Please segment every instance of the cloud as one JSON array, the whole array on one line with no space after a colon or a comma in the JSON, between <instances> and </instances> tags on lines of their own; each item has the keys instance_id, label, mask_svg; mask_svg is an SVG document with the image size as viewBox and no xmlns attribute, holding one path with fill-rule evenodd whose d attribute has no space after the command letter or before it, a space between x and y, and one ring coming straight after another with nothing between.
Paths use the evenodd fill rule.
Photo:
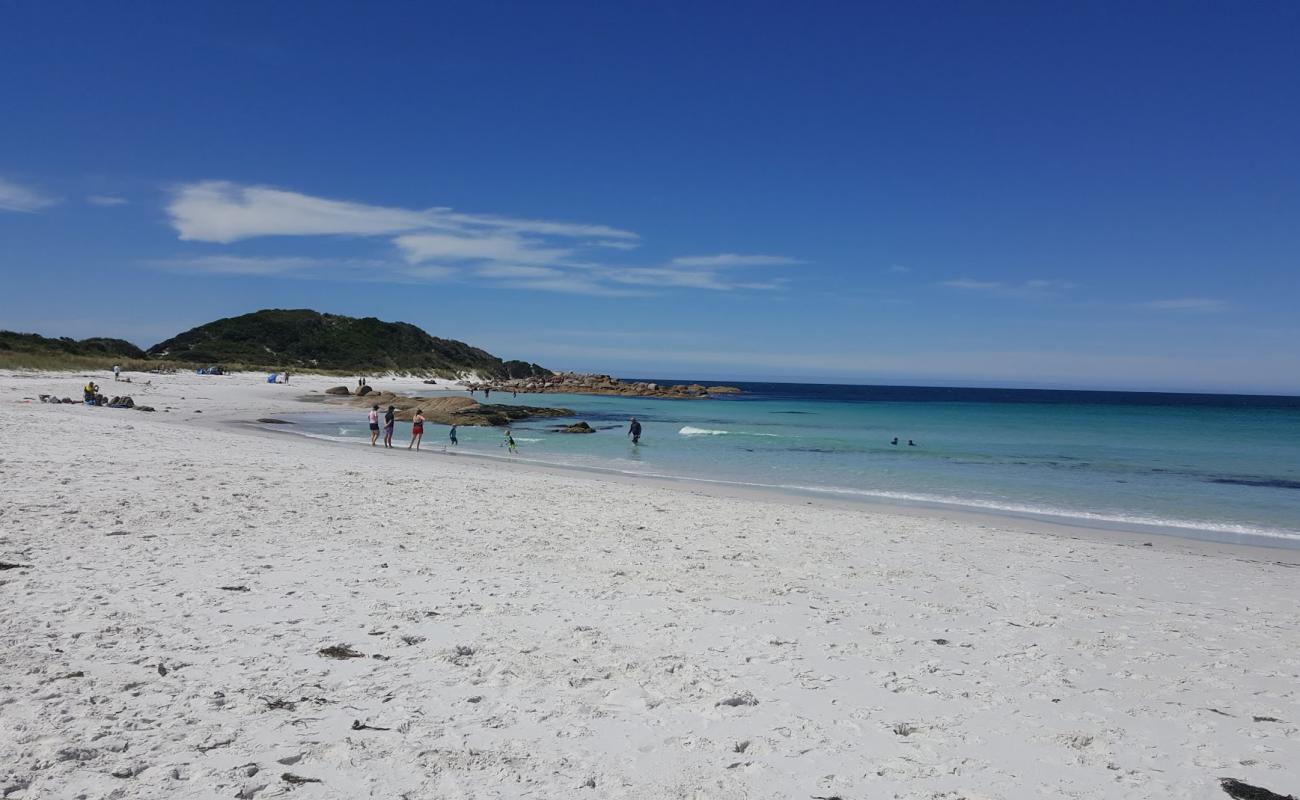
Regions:
<instances>
[{"instance_id":1,"label":"cloud","mask_svg":"<svg viewBox=\"0 0 1300 800\"><path fill-rule=\"evenodd\" d=\"M4 179L0 177L0 211L31 213L59 203L59 199L45 195L35 190Z\"/></svg>"},{"instance_id":2,"label":"cloud","mask_svg":"<svg viewBox=\"0 0 1300 800\"><path fill-rule=\"evenodd\" d=\"M418 210L379 206L322 198L270 187L242 185L226 181L205 181L179 186L167 207L173 225L182 240L227 243L264 236L312 236L335 235L370 236L432 230L467 232L497 231L564 237L601 237L616 240L637 240L637 234L607 226L520 219L500 216L457 213L443 207Z\"/></svg>"},{"instance_id":3,"label":"cloud","mask_svg":"<svg viewBox=\"0 0 1300 800\"><path fill-rule=\"evenodd\" d=\"M1179 298L1161 299L1142 302L1137 304L1141 308L1164 310L1210 312L1223 311L1227 307L1223 301L1209 298L1191 297Z\"/></svg>"},{"instance_id":4,"label":"cloud","mask_svg":"<svg viewBox=\"0 0 1300 800\"><path fill-rule=\"evenodd\" d=\"M783 256L763 255L747 255L731 253L725 253L711 256L691 256L675 258L671 261L672 266L717 268L739 266L745 266L749 267L795 265L808 263L802 260Z\"/></svg>"},{"instance_id":5,"label":"cloud","mask_svg":"<svg viewBox=\"0 0 1300 800\"><path fill-rule=\"evenodd\" d=\"M670 290L752 291L780 289L785 280L754 281L732 276L744 269L806 263L786 256L726 254L673 258L666 264L618 264L641 244L637 233L606 225L529 219L490 214L471 214L440 207L417 209L373 205L312 196L278 188L221 181L204 181L181 185L173 191L166 210L181 241L227 244L264 237L352 237L383 240L377 246L400 257L399 264L386 257L365 263L289 257L211 256L170 261L154 266L214 274L340 277L350 275L363 280L452 280L504 288L608 296L639 296Z\"/></svg>"},{"instance_id":6,"label":"cloud","mask_svg":"<svg viewBox=\"0 0 1300 800\"><path fill-rule=\"evenodd\" d=\"M908 273L912 270L908 267L903 265L896 264L889 266L888 271L892 273Z\"/></svg>"},{"instance_id":7,"label":"cloud","mask_svg":"<svg viewBox=\"0 0 1300 800\"><path fill-rule=\"evenodd\" d=\"M474 274L485 278L508 279L551 279L565 277L569 274L561 270L548 267L502 264L489 264L475 269Z\"/></svg>"},{"instance_id":8,"label":"cloud","mask_svg":"<svg viewBox=\"0 0 1300 800\"><path fill-rule=\"evenodd\" d=\"M444 234L411 234L397 237L394 241L409 262L416 263L432 260L461 261L497 261L540 264L549 264L571 255L572 249L546 247L539 241L520 238L512 235L497 235L480 237Z\"/></svg>"},{"instance_id":9,"label":"cloud","mask_svg":"<svg viewBox=\"0 0 1300 800\"><path fill-rule=\"evenodd\" d=\"M1009 283L997 281L985 281L965 278L939 282L940 287L990 295L1028 299L1044 299L1057 296L1066 291L1077 288L1077 283L1037 279L1016 283Z\"/></svg>"},{"instance_id":10,"label":"cloud","mask_svg":"<svg viewBox=\"0 0 1300 800\"><path fill-rule=\"evenodd\" d=\"M99 206L106 207L113 207L127 204L129 201L122 197L107 195L90 195L85 198L88 203Z\"/></svg>"},{"instance_id":11,"label":"cloud","mask_svg":"<svg viewBox=\"0 0 1300 800\"><path fill-rule=\"evenodd\" d=\"M433 223L426 212L380 207L313 197L268 187L244 186L222 181L207 181L179 187L167 208L173 225L182 241L199 241L225 244L261 236L348 235L370 235L391 234L431 227Z\"/></svg>"}]
</instances>

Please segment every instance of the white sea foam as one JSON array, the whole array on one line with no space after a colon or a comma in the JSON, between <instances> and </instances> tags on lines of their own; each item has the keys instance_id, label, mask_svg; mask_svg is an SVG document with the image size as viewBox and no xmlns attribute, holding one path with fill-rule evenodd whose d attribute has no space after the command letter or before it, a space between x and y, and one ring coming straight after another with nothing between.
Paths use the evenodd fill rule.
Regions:
<instances>
[{"instance_id":1,"label":"white sea foam","mask_svg":"<svg viewBox=\"0 0 1300 800\"><path fill-rule=\"evenodd\" d=\"M679 430L679 434L685 436L701 436L734 435L781 438L781 434L754 432L739 432L726 430L708 429L699 428L691 426L684 426Z\"/></svg>"},{"instance_id":2,"label":"white sea foam","mask_svg":"<svg viewBox=\"0 0 1300 800\"><path fill-rule=\"evenodd\" d=\"M729 435L731 431L696 428L692 426L684 426L679 430L679 434L685 436L714 435Z\"/></svg>"}]
</instances>

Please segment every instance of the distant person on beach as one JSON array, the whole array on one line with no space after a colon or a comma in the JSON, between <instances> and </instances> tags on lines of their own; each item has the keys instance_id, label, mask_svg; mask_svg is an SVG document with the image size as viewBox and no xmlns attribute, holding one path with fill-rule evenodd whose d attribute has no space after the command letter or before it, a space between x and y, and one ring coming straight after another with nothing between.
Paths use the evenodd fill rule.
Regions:
<instances>
[{"instance_id":1,"label":"distant person on beach","mask_svg":"<svg viewBox=\"0 0 1300 800\"><path fill-rule=\"evenodd\" d=\"M454 446L458 446L458 441L457 432L458 426L454 424L450 427L449 434L449 439L450 445Z\"/></svg>"},{"instance_id":2,"label":"distant person on beach","mask_svg":"<svg viewBox=\"0 0 1300 800\"><path fill-rule=\"evenodd\" d=\"M642 432L642 427L640 422L633 416L630 421L628 432L628 436L631 438L634 445L639 444L639 440Z\"/></svg>"},{"instance_id":3,"label":"distant person on beach","mask_svg":"<svg viewBox=\"0 0 1300 800\"><path fill-rule=\"evenodd\" d=\"M379 405L373 405L371 410L368 415L369 426L371 433L371 445L375 447L379 434Z\"/></svg>"},{"instance_id":4,"label":"distant person on beach","mask_svg":"<svg viewBox=\"0 0 1300 800\"><path fill-rule=\"evenodd\" d=\"M489 398L490 396L491 389L486 387L484 389L484 398L485 400Z\"/></svg>"},{"instance_id":5,"label":"distant person on beach","mask_svg":"<svg viewBox=\"0 0 1300 800\"><path fill-rule=\"evenodd\" d=\"M121 369L120 365L114 365L113 367L114 381L116 382L120 379L120 375Z\"/></svg>"},{"instance_id":6,"label":"distant person on beach","mask_svg":"<svg viewBox=\"0 0 1300 800\"><path fill-rule=\"evenodd\" d=\"M913 447L917 446L915 442L909 438L908 442L908 446Z\"/></svg>"},{"instance_id":7,"label":"distant person on beach","mask_svg":"<svg viewBox=\"0 0 1300 800\"><path fill-rule=\"evenodd\" d=\"M412 433L412 439L410 444L408 444L408 451L413 447L417 452L420 448L420 444L424 430L425 417L423 416L421 408L417 410L413 418Z\"/></svg>"},{"instance_id":8,"label":"distant person on beach","mask_svg":"<svg viewBox=\"0 0 1300 800\"><path fill-rule=\"evenodd\" d=\"M284 372L284 384L288 384L289 383L290 375L288 371Z\"/></svg>"},{"instance_id":9,"label":"distant person on beach","mask_svg":"<svg viewBox=\"0 0 1300 800\"><path fill-rule=\"evenodd\" d=\"M891 441L890 443L892 446L896 446L900 443L898 437L894 437Z\"/></svg>"},{"instance_id":10,"label":"distant person on beach","mask_svg":"<svg viewBox=\"0 0 1300 800\"><path fill-rule=\"evenodd\" d=\"M507 448L508 452L513 454L517 452L517 448L510 429L508 427L505 432L505 438L503 445Z\"/></svg>"},{"instance_id":11,"label":"distant person on beach","mask_svg":"<svg viewBox=\"0 0 1300 800\"><path fill-rule=\"evenodd\" d=\"M384 415L384 444L386 448L391 448L395 422L395 407L390 405Z\"/></svg>"}]
</instances>

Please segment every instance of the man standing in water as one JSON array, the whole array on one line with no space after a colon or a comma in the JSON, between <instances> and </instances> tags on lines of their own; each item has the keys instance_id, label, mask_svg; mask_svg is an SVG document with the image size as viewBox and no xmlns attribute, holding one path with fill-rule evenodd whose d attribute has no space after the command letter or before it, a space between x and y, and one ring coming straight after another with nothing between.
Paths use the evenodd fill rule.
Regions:
<instances>
[{"instance_id":1,"label":"man standing in water","mask_svg":"<svg viewBox=\"0 0 1300 800\"><path fill-rule=\"evenodd\" d=\"M390 405L384 415L384 445L387 449L392 447L392 437L394 432L395 418L395 407Z\"/></svg>"},{"instance_id":2,"label":"man standing in water","mask_svg":"<svg viewBox=\"0 0 1300 800\"><path fill-rule=\"evenodd\" d=\"M450 445L454 446L458 446L458 441L457 430L458 426L454 424L450 427L449 434L449 439Z\"/></svg>"},{"instance_id":3,"label":"man standing in water","mask_svg":"<svg viewBox=\"0 0 1300 800\"><path fill-rule=\"evenodd\" d=\"M642 432L642 427L640 422L633 416L630 421L630 425L628 431L628 436L631 438L634 445L639 444L639 440Z\"/></svg>"}]
</instances>

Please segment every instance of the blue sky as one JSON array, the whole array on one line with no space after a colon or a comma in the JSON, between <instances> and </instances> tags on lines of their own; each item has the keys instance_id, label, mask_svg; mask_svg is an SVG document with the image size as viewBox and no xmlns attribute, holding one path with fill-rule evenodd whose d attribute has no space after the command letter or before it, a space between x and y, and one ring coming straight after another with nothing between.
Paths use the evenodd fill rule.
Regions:
<instances>
[{"instance_id":1,"label":"blue sky","mask_svg":"<svg viewBox=\"0 0 1300 800\"><path fill-rule=\"evenodd\" d=\"M299 307L413 322L435 333L550 366L639 376L1300 392L1300 3L564 3L354 4L193 3L164 5L7 3L0 47L0 327L60 335L118 335L146 346L196 324L265 307Z\"/></svg>"}]
</instances>

